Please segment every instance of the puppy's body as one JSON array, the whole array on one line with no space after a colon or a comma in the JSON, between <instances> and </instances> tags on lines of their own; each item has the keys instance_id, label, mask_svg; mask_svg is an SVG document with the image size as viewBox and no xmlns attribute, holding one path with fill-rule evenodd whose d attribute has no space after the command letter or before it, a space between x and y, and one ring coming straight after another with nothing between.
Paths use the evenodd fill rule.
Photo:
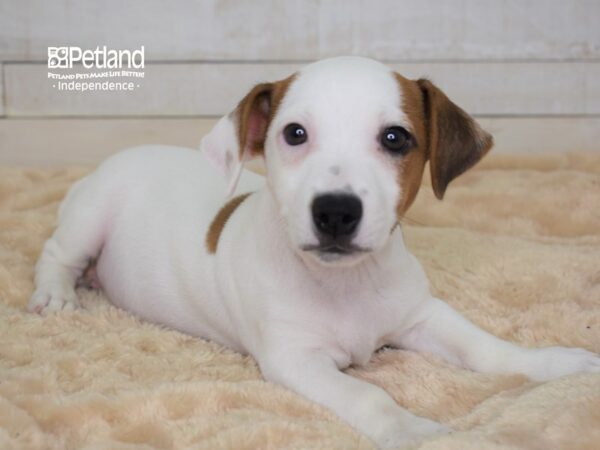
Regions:
<instances>
[{"instance_id":1,"label":"puppy's body","mask_svg":"<svg viewBox=\"0 0 600 450\"><path fill-rule=\"evenodd\" d=\"M218 240L219 251L211 256L205 242L211 224L225 202L213 192L225 192L225 182L210 166L201 152L177 147L146 146L125 151L109 159L93 173L75 186L61 208L60 222L69 221L63 215L89 213L87 228L94 243L102 242L101 249L91 248L89 254L99 254L96 270L100 285L114 304L130 311L147 320L164 324L184 332L210 339L242 352L256 354L260 347L260 336L252 336L260 327L265 332L276 332L269 327L297 322L296 328L306 328L306 339L313 335L323 347L325 341L341 367L367 362L375 349L391 343L390 337L401 332L400 324L411 322L406 314L415 308L415 300L423 301L427 295L426 279L419 265L405 249L399 229L394 232L394 241L390 248L364 265L349 268L341 275L338 270L304 265L285 243L281 227L271 219L276 213L268 195L261 191L265 186L264 178L251 172L244 172L237 193L252 193L231 214ZM277 283L289 289L275 305L265 300L265 295ZM244 234L254 236L247 249L238 245ZM377 269L376 265L395 268L387 272ZM98 207L97 197L107 199L106 203ZM82 203L93 204L93 208L80 209ZM69 239L73 230L66 230L65 239ZM248 265L261 269L248 271ZM270 246L260 245L269 240ZM106 221L101 228L95 225Z\"/></svg>"},{"instance_id":2,"label":"puppy's body","mask_svg":"<svg viewBox=\"0 0 600 450\"><path fill-rule=\"evenodd\" d=\"M366 363L377 348L386 345L434 353L455 364L482 372L519 372L541 380L581 371L600 372L600 357L585 350L560 348L526 349L501 340L475 327L442 301L431 297L422 267L406 249L397 220L414 200L426 159L430 161L434 192L441 198L448 182L475 163L491 147L491 137L428 81L409 81L374 62L358 58L340 58L313 64L287 80L259 85L203 141L203 152L169 147L142 147L114 156L73 187L60 210L59 225L40 257L30 309L41 313L75 307L74 285L90 261L97 258L97 276L110 301L146 319L212 340L255 357L266 379L282 384L331 409L382 447L393 446L433 433L447 431L447 427L403 410L382 389L344 374L338 369ZM244 160L263 155L267 170L266 179L245 171L236 192L252 193L240 202L228 205L224 193L235 189Z\"/></svg>"},{"instance_id":3,"label":"puppy's body","mask_svg":"<svg viewBox=\"0 0 600 450\"><path fill-rule=\"evenodd\" d=\"M109 159L93 173L75 186L61 209L60 222L66 224L76 214L80 227L85 220L84 229L77 232L89 234L89 255L99 255L96 268L98 278L103 289L112 302L137 314L144 319L164 324L188 333L205 337L240 350L239 339L235 336L235 327L227 319L225 304L220 297L216 279L218 258L207 256L205 237L213 219L223 204L223 199L210 193L225 192L226 186L222 177L212 169L200 152L182 148L153 146L128 150ZM264 184L264 178L249 172L240 185L241 190L255 190ZM69 240L75 231L66 229L63 233L58 232L55 238ZM82 202L90 206L81 209Z\"/></svg>"}]
</instances>

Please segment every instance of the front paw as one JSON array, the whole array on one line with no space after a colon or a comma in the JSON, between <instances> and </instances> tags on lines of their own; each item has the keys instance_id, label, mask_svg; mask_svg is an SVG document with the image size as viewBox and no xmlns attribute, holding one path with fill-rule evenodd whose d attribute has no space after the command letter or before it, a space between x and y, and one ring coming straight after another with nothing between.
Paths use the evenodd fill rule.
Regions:
<instances>
[{"instance_id":1,"label":"front paw","mask_svg":"<svg viewBox=\"0 0 600 450\"><path fill-rule=\"evenodd\" d=\"M600 373L600 355L580 348L552 347L531 349L531 354L528 354L526 363L524 363L526 375L535 380L540 381L545 381L576 373Z\"/></svg>"},{"instance_id":2,"label":"front paw","mask_svg":"<svg viewBox=\"0 0 600 450\"><path fill-rule=\"evenodd\" d=\"M383 449L394 448L413 443L431 436L451 433L452 429L446 425L421 417L414 417L409 422L405 422L394 427L388 430L376 439L376 443L378 447Z\"/></svg>"},{"instance_id":3,"label":"front paw","mask_svg":"<svg viewBox=\"0 0 600 450\"><path fill-rule=\"evenodd\" d=\"M28 306L28 311L43 315L46 315L55 312L73 310L79 307L79 303L75 291L71 288L58 286L50 288L40 287L33 293Z\"/></svg>"}]
</instances>

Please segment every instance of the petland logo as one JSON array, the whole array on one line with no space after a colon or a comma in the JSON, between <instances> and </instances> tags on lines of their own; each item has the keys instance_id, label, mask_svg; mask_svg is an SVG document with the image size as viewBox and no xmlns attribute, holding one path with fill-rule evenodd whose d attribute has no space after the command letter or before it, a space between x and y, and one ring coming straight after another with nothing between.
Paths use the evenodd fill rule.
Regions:
<instances>
[{"instance_id":1,"label":"petland logo","mask_svg":"<svg viewBox=\"0 0 600 450\"><path fill-rule=\"evenodd\" d=\"M48 78L58 82L52 86L58 90L75 91L130 91L141 86L131 81L82 81L86 80L108 78L144 78L145 50L143 46L135 50L119 50L109 49L105 46L98 46L94 49L84 49L74 46L66 47L48 47L48 69L57 69L61 72L48 72ZM73 72L73 68L80 69L89 69L84 72ZM62 72L65 68L68 73Z\"/></svg>"},{"instance_id":2,"label":"petland logo","mask_svg":"<svg viewBox=\"0 0 600 450\"><path fill-rule=\"evenodd\" d=\"M72 68L74 63L80 63L87 69L93 68L100 69L122 69L124 61L129 69L144 69L144 46L137 50L132 51L128 50L110 50L104 45L102 48L98 47L94 50L83 50L79 47L48 47L48 69L60 69Z\"/></svg>"}]
</instances>

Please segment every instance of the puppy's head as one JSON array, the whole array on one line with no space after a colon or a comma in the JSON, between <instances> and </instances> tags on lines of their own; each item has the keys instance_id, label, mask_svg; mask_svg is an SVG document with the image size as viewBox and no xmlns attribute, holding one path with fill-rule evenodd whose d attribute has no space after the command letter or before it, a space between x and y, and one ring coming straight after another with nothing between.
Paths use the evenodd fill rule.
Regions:
<instances>
[{"instance_id":1,"label":"puppy's head","mask_svg":"<svg viewBox=\"0 0 600 450\"><path fill-rule=\"evenodd\" d=\"M232 192L243 163L254 158L263 158L267 171L267 184L280 209L291 244L301 255L329 265L354 265L371 252L376 252L385 246L396 223L413 202L420 186L425 164L429 160L433 189L436 196L441 199L449 182L475 164L492 147L492 138L465 112L449 100L443 92L427 80L410 80L367 58L344 57L324 60L307 66L292 76L277 82L260 84L251 90L231 114L221 119L213 131L203 139L202 148L230 179Z\"/></svg>"}]
</instances>

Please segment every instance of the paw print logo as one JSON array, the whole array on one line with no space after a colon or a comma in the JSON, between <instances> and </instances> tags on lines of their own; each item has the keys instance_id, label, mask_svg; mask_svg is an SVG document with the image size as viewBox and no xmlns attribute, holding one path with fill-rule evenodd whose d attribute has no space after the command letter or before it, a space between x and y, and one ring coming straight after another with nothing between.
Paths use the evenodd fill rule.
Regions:
<instances>
[{"instance_id":1,"label":"paw print logo","mask_svg":"<svg viewBox=\"0 0 600 450\"><path fill-rule=\"evenodd\" d=\"M48 47L48 68L69 68L68 51L68 47Z\"/></svg>"}]
</instances>

